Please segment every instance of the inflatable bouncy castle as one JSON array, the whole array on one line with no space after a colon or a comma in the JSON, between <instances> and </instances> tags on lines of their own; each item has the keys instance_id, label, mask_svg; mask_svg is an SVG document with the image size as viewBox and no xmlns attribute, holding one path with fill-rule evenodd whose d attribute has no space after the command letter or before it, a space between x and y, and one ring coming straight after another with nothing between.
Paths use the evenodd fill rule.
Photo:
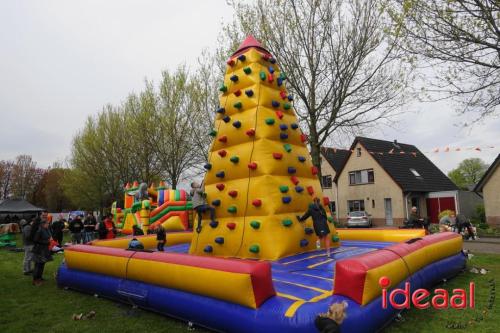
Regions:
<instances>
[{"instance_id":1,"label":"inflatable bouncy castle","mask_svg":"<svg viewBox=\"0 0 500 333\"><path fill-rule=\"evenodd\" d=\"M58 270L57 281L60 286L124 302L180 319L220 332L316 332L314 321L318 314L326 312L331 303L348 303L346 318L341 326L341 332L364 333L375 332L390 323L400 310L384 304L384 294L411 281L410 292L420 288L428 288L459 273L465 266L461 236L453 233L426 235L424 229L365 229L349 230L337 229L330 223L330 235L335 245L330 255L317 246L311 220L299 223L295 215L302 215L315 197L322 198L321 189L306 146L307 137L301 131L293 107L293 99L285 87L286 77L271 54L250 35L228 61L217 114L204 181L207 201L216 208L216 221L203 220L200 232L182 231L167 233L165 252L156 251L156 236L150 235L137 237L146 250L127 250L130 237L94 241L87 245L74 245L65 249L65 261ZM166 223L180 214L178 207L189 209L182 192L165 192L160 200L160 190L134 184L126 195L125 209L120 212L115 208L117 218L124 219L123 228L127 230L135 223L145 228L158 223ZM393 301L402 303L398 294Z\"/></svg>"}]
</instances>

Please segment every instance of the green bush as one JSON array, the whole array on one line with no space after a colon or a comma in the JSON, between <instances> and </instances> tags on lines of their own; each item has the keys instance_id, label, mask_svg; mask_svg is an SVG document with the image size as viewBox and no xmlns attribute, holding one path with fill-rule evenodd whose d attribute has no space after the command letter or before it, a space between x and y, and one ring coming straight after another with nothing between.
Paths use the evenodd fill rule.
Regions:
<instances>
[{"instance_id":1,"label":"green bush","mask_svg":"<svg viewBox=\"0 0 500 333\"><path fill-rule=\"evenodd\" d=\"M445 210L441 212L440 212L438 216L439 221L442 217L447 216L451 216L449 215L454 214L456 213L452 210Z\"/></svg>"},{"instance_id":2,"label":"green bush","mask_svg":"<svg viewBox=\"0 0 500 333\"><path fill-rule=\"evenodd\" d=\"M476 206L475 215L472 219L471 217L471 223L477 226L478 228L483 229L487 229L490 227L489 226L486 222L486 218L484 204L480 204Z\"/></svg>"}]
</instances>

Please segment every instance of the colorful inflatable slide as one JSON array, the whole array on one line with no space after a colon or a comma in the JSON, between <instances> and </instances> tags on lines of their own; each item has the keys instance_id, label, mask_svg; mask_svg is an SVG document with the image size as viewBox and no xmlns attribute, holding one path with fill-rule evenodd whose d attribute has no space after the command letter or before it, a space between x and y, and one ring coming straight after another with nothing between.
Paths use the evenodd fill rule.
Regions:
<instances>
[{"instance_id":1,"label":"colorful inflatable slide","mask_svg":"<svg viewBox=\"0 0 500 333\"><path fill-rule=\"evenodd\" d=\"M210 133L214 138L210 151L205 179L207 202L215 207L217 221L203 220L201 232L168 232L166 252L155 252L155 235L139 237L147 250L141 251L126 250L129 238L101 241L69 247L65 252L65 262L59 269L57 279L60 286L74 289L129 303L221 332L315 332L314 319L332 303L344 301L348 302L347 317L341 326L342 332L375 332L389 323L400 310L382 306L382 289L378 282L384 276L389 282L388 289L399 287L411 280L411 289L428 288L457 274L465 265L461 237L453 232L426 236L424 230L338 230L330 223L330 236L334 247L329 257L324 249L316 247L316 237L311 219L299 224L296 216L303 213L315 197L322 197L321 188L305 143L307 138L300 130L292 104L293 99L284 86L285 74L279 71L275 58L250 36L229 59L214 130ZM134 222L142 221L142 227L166 222L180 212L172 207L189 207L174 203L185 202L182 192L161 193L157 190L150 194L152 202L126 200L128 214L140 213Z\"/></svg>"}]
</instances>

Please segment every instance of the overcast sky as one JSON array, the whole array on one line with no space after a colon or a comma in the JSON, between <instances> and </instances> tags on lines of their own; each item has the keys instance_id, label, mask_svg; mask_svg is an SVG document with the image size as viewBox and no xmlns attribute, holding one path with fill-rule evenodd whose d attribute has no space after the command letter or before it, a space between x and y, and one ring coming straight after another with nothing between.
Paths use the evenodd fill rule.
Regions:
<instances>
[{"instance_id":1,"label":"overcast sky","mask_svg":"<svg viewBox=\"0 0 500 333\"><path fill-rule=\"evenodd\" d=\"M83 125L86 118L99 112L106 103L119 104L129 93L142 89L146 77L158 83L163 69L173 70L182 62L194 68L196 59L204 48L214 48L223 21L228 21L233 14L224 1L181 0L131 1L118 0L94 1L31 1L13 0L0 2L0 106L1 122L0 159L12 159L19 154L30 154L43 167L65 160L70 152L72 138ZM413 111L401 118L397 129L385 129L368 135L378 138L414 144L424 152L439 147L496 146L481 152L474 151L432 154L427 155L445 172L454 167L464 158L479 157L490 163L500 151L500 120L496 118L470 130L464 130L454 125L459 122L449 102L413 104L409 109Z\"/></svg>"}]
</instances>

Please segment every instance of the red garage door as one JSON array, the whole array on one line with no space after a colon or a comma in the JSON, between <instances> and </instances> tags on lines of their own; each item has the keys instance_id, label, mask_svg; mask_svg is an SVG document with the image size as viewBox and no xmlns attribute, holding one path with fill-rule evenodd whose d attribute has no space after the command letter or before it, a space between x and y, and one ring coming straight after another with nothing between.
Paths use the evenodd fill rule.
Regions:
<instances>
[{"instance_id":1,"label":"red garage door","mask_svg":"<svg viewBox=\"0 0 500 333\"><path fill-rule=\"evenodd\" d=\"M438 216L441 211L447 210L451 210L456 211L455 202L455 197L442 197L440 198L429 198L426 200L427 206L427 213L431 223L438 223L439 221Z\"/></svg>"}]
</instances>

